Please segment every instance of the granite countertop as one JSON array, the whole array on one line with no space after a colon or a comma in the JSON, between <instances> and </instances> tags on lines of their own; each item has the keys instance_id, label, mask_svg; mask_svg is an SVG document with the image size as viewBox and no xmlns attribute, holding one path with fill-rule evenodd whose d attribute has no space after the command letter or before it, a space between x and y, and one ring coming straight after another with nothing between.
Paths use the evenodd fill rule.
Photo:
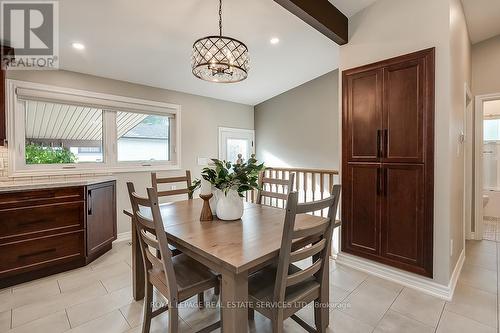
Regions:
<instances>
[{"instance_id":1,"label":"granite countertop","mask_svg":"<svg viewBox=\"0 0 500 333\"><path fill-rule=\"evenodd\" d=\"M117 178L110 176L103 176L101 177L84 177L80 178L56 179L51 179L24 181L12 181L0 182L0 193L5 192L9 192L27 190L41 189L61 187L80 186L84 186L106 182L111 181L115 181Z\"/></svg>"}]
</instances>

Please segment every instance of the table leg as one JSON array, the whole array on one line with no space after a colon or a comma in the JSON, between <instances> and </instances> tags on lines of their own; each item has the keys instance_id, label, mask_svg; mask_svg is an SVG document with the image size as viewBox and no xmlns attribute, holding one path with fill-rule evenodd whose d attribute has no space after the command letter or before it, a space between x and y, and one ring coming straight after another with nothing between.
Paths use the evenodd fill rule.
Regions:
<instances>
[{"instance_id":1,"label":"table leg","mask_svg":"<svg viewBox=\"0 0 500 333\"><path fill-rule=\"evenodd\" d=\"M141 253L139 241L135 225L132 217L131 220L131 228L132 250L132 263L133 285L133 298L137 301L143 299L145 296L145 276L144 267L142 259L142 253Z\"/></svg>"},{"instance_id":2,"label":"table leg","mask_svg":"<svg viewBox=\"0 0 500 333\"><path fill-rule=\"evenodd\" d=\"M237 274L228 272L222 274L221 307L222 305L222 331L225 333L238 333L247 332L248 328L248 310L247 306L248 298L248 272Z\"/></svg>"}]
</instances>

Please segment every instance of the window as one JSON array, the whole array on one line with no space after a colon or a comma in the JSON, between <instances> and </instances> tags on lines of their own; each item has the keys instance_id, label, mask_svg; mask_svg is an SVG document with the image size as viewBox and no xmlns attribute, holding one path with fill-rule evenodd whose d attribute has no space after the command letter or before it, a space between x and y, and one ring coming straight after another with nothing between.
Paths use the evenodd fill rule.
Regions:
<instances>
[{"instance_id":1,"label":"window","mask_svg":"<svg viewBox=\"0 0 500 333\"><path fill-rule=\"evenodd\" d=\"M13 144L18 149L9 149L9 174L18 175L40 173L47 174L64 172L69 173L77 173L82 170L109 171L131 171L173 169L179 167L179 153L177 147L180 138L178 128L180 121L180 107L176 105L61 88L10 80L8 84L9 108L9 145Z\"/></svg>"},{"instance_id":2,"label":"window","mask_svg":"<svg viewBox=\"0 0 500 333\"><path fill-rule=\"evenodd\" d=\"M484 131L483 129L484 137L484 141L500 141L500 119L485 119L484 122Z\"/></svg>"},{"instance_id":3,"label":"window","mask_svg":"<svg viewBox=\"0 0 500 333\"><path fill-rule=\"evenodd\" d=\"M50 103L39 101L23 101L25 112L25 164L65 164L94 162L99 163L103 162L102 138L103 134L103 110L94 108L90 108L74 105Z\"/></svg>"},{"instance_id":4,"label":"window","mask_svg":"<svg viewBox=\"0 0 500 333\"><path fill-rule=\"evenodd\" d=\"M170 159L169 134L169 117L165 116L140 114L141 113L117 112L117 123L118 161L167 161Z\"/></svg>"}]
</instances>

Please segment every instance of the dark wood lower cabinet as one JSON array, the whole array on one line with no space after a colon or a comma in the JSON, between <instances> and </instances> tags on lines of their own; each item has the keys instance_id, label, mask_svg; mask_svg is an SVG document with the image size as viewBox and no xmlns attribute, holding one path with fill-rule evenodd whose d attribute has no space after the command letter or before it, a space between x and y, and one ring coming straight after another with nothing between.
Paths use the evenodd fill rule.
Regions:
<instances>
[{"instance_id":1,"label":"dark wood lower cabinet","mask_svg":"<svg viewBox=\"0 0 500 333\"><path fill-rule=\"evenodd\" d=\"M382 168L383 176L383 193L381 203L382 218L384 222L381 226L381 244L380 253L382 257L391 262L391 264L413 272L425 275L432 266L428 266L429 259L432 264L432 258L426 257L426 249L430 244L426 243L425 202L425 172L423 165L401 164L384 164Z\"/></svg>"},{"instance_id":2,"label":"dark wood lower cabinet","mask_svg":"<svg viewBox=\"0 0 500 333\"><path fill-rule=\"evenodd\" d=\"M103 253L111 249L112 241L116 239L117 235L116 227L116 223L103 223L103 221L116 221L115 183L104 183L90 186L87 187L87 216L86 221L87 249L86 253L88 262L93 260Z\"/></svg>"},{"instance_id":3,"label":"dark wood lower cabinet","mask_svg":"<svg viewBox=\"0 0 500 333\"><path fill-rule=\"evenodd\" d=\"M380 168L379 164L368 164L350 163L344 173L344 179L343 184L347 184L343 189L343 200L347 209L343 210L343 220L351 221L343 229L349 242L345 243L344 250L358 253L362 253L375 255L379 250L380 203L380 197L376 195L379 187Z\"/></svg>"},{"instance_id":4,"label":"dark wood lower cabinet","mask_svg":"<svg viewBox=\"0 0 500 333\"><path fill-rule=\"evenodd\" d=\"M85 186L17 191L0 193L0 288L83 266L109 250L116 237L116 217L115 182L111 181Z\"/></svg>"},{"instance_id":5,"label":"dark wood lower cabinet","mask_svg":"<svg viewBox=\"0 0 500 333\"><path fill-rule=\"evenodd\" d=\"M343 251L364 257L419 274L428 276L432 268L432 252L425 252L432 244L427 237L432 230L426 222L425 210L425 170L423 165L401 164L369 164L350 163L344 174L343 183L348 185L343 188L343 203L342 220L347 222L342 229L343 237Z\"/></svg>"}]
</instances>

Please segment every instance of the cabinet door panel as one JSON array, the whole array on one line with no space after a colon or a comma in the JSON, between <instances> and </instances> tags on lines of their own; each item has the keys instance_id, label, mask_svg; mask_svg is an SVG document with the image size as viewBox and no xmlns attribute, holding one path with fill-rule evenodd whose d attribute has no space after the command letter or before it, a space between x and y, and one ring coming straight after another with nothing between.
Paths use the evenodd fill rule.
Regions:
<instances>
[{"instance_id":1,"label":"cabinet door panel","mask_svg":"<svg viewBox=\"0 0 500 333\"><path fill-rule=\"evenodd\" d=\"M425 75L423 59L417 59L386 67L384 70L384 110L383 114L384 130L384 162L398 162L423 163L425 129L423 125L424 115L424 75Z\"/></svg>"},{"instance_id":2,"label":"cabinet door panel","mask_svg":"<svg viewBox=\"0 0 500 333\"><path fill-rule=\"evenodd\" d=\"M424 209L424 193L425 189L424 176L424 167L420 165L389 164L383 166L384 180L384 194L382 202L383 222L381 226L382 230L381 235L381 255L387 258L415 266L422 266L424 262L424 250L425 246L424 241L425 230Z\"/></svg>"},{"instance_id":3,"label":"cabinet door panel","mask_svg":"<svg viewBox=\"0 0 500 333\"><path fill-rule=\"evenodd\" d=\"M91 257L112 242L116 237L116 215L115 192L115 187L114 183L106 183L87 187L87 256Z\"/></svg>"},{"instance_id":4,"label":"cabinet door panel","mask_svg":"<svg viewBox=\"0 0 500 333\"><path fill-rule=\"evenodd\" d=\"M380 216L380 209L378 191L380 176L380 171L379 164L349 164L344 174L343 185L342 217L343 225L342 231L343 235L342 247L344 251L358 253L374 254L378 253L379 244L378 235Z\"/></svg>"},{"instance_id":5,"label":"cabinet door panel","mask_svg":"<svg viewBox=\"0 0 500 333\"><path fill-rule=\"evenodd\" d=\"M382 70L375 70L351 75L344 76L344 115L344 139L347 146L348 153L347 157L349 161L355 161L376 162L379 157L381 140L382 116Z\"/></svg>"}]
</instances>

